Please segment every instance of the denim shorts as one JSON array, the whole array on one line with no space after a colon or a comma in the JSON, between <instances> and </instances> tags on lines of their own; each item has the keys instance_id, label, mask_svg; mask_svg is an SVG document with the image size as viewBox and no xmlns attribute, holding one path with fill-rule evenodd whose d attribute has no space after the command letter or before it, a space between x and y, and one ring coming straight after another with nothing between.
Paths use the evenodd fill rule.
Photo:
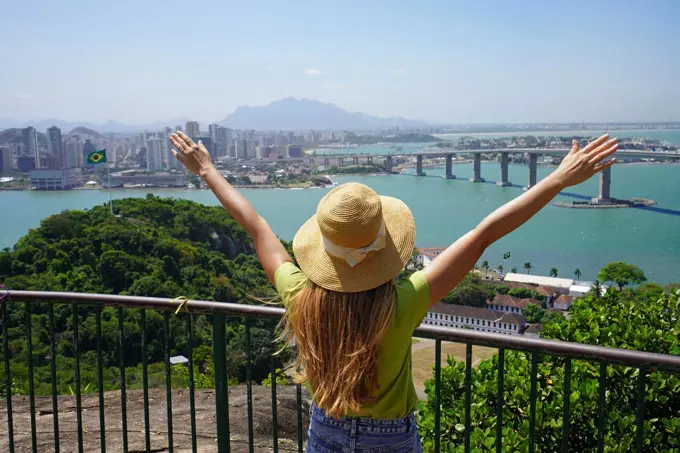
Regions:
<instances>
[{"instance_id":1,"label":"denim shorts","mask_svg":"<svg viewBox=\"0 0 680 453\"><path fill-rule=\"evenodd\" d=\"M348 453L423 453L414 414L408 416L404 418L387 420L352 417L337 419L326 415L323 410L312 404L310 412L310 424L306 450L307 453L333 453L337 452Z\"/></svg>"}]
</instances>

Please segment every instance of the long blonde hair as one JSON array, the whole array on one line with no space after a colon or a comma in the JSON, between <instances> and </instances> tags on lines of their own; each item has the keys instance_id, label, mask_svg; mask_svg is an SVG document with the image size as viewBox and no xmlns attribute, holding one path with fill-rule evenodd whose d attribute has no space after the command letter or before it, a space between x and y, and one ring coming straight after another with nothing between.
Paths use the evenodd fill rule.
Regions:
<instances>
[{"instance_id":1,"label":"long blonde hair","mask_svg":"<svg viewBox=\"0 0 680 453\"><path fill-rule=\"evenodd\" d=\"M283 338L294 339L298 349L297 370L293 377L296 383L311 382L316 404L332 417L339 417L360 411L362 403L371 402L374 394L378 389L378 358L380 342L393 319L397 304L395 285L391 281L371 290L352 293L344 293L327 290L308 280L291 298L284 321Z\"/></svg>"}]
</instances>

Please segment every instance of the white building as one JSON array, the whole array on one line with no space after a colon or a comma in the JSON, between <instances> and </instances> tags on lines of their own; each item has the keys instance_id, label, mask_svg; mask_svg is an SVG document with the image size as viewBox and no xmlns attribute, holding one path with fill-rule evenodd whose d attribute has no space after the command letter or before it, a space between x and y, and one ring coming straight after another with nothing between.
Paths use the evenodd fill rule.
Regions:
<instances>
[{"instance_id":1,"label":"white building","mask_svg":"<svg viewBox=\"0 0 680 453\"><path fill-rule=\"evenodd\" d=\"M491 300L487 301L487 308L497 311L512 313L517 313L521 314L523 309L527 306L532 304L542 308L542 303L537 300L529 298L522 299L507 295L498 294Z\"/></svg>"},{"instance_id":2,"label":"white building","mask_svg":"<svg viewBox=\"0 0 680 453\"><path fill-rule=\"evenodd\" d=\"M467 328L480 331L512 335L518 335L522 333L526 325L526 319L522 314L510 313L481 308L449 304L438 303L431 307L424 319L422 324L435 326L457 328Z\"/></svg>"},{"instance_id":3,"label":"white building","mask_svg":"<svg viewBox=\"0 0 680 453\"><path fill-rule=\"evenodd\" d=\"M421 248L417 250L419 254L417 259L419 264L426 268L435 258L445 250L445 248L437 248L433 247L431 248Z\"/></svg>"},{"instance_id":4,"label":"white building","mask_svg":"<svg viewBox=\"0 0 680 453\"><path fill-rule=\"evenodd\" d=\"M31 184L36 190L69 190L81 183L81 168L70 168L68 169L39 169L31 171L29 175L30 176Z\"/></svg>"},{"instance_id":5,"label":"white building","mask_svg":"<svg viewBox=\"0 0 680 453\"><path fill-rule=\"evenodd\" d=\"M511 273L507 273L504 277L504 281L509 282L522 283L531 285L551 287L555 289L558 293L568 294L570 289L574 283L573 279L540 276L538 275Z\"/></svg>"}]
</instances>

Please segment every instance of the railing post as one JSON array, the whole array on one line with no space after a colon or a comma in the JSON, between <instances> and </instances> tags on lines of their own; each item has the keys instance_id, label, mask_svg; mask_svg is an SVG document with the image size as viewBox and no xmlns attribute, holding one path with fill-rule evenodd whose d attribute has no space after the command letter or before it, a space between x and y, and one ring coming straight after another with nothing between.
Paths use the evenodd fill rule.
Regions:
<instances>
[{"instance_id":1,"label":"railing post","mask_svg":"<svg viewBox=\"0 0 680 453\"><path fill-rule=\"evenodd\" d=\"M49 303L48 313L49 319L50 352L51 389L52 393L53 426L54 440L54 453L60 453L59 433L58 400L57 396L58 390L56 368L55 331L54 308L54 303Z\"/></svg>"},{"instance_id":2,"label":"railing post","mask_svg":"<svg viewBox=\"0 0 680 453\"><path fill-rule=\"evenodd\" d=\"M604 438L605 416L606 392L606 376L607 366L606 362L600 362L599 388L598 415L598 432L597 453L604 453Z\"/></svg>"},{"instance_id":3,"label":"railing post","mask_svg":"<svg viewBox=\"0 0 680 453\"><path fill-rule=\"evenodd\" d=\"M106 453L105 428L105 419L104 396L103 371L102 343L101 314L101 304L97 304L96 309L96 338L97 360L97 369L99 401L99 413L100 435L100 449L101 453Z\"/></svg>"},{"instance_id":4,"label":"railing post","mask_svg":"<svg viewBox=\"0 0 680 453\"><path fill-rule=\"evenodd\" d=\"M530 388L530 413L529 436L529 453L535 453L535 431L537 390L537 378L538 356L538 352L531 352L531 365Z\"/></svg>"},{"instance_id":5,"label":"railing post","mask_svg":"<svg viewBox=\"0 0 680 453\"><path fill-rule=\"evenodd\" d=\"M465 411L464 418L465 435L464 438L464 453L470 453L471 419L471 379L472 357L472 343L466 343L466 357L465 380L465 400L464 407Z\"/></svg>"},{"instance_id":6,"label":"railing post","mask_svg":"<svg viewBox=\"0 0 680 453\"><path fill-rule=\"evenodd\" d=\"M297 427L298 447L298 453L302 453L303 449L303 440L302 417L302 399L301 384L296 384L296 396L297 418Z\"/></svg>"},{"instance_id":7,"label":"railing post","mask_svg":"<svg viewBox=\"0 0 680 453\"><path fill-rule=\"evenodd\" d=\"M119 362L120 384L121 406L122 438L123 453L128 453L127 415L126 392L126 378L124 358L124 311L122 307L118 307L118 314L119 340Z\"/></svg>"},{"instance_id":8,"label":"railing post","mask_svg":"<svg viewBox=\"0 0 680 453\"><path fill-rule=\"evenodd\" d=\"M191 435L192 453L197 453L196 430L195 394L195 389L193 363L193 328L192 315L187 313L186 323L187 349L189 372L189 392L190 413Z\"/></svg>"},{"instance_id":9,"label":"railing post","mask_svg":"<svg viewBox=\"0 0 680 453\"><path fill-rule=\"evenodd\" d=\"M441 340L437 339L435 342L435 429L434 427L435 435L435 453L439 453L440 451L441 434L440 430L441 416L441 394Z\"/></svg>"},{"instance_id":10,"label":"railing post","mask_svg":"<svg viewBox=\"0 0 680 453\"><path fill-rule=\"evenodd\" d=\"M25 324L27 347L28 377L29 404L30 410L30 418L31 440L32 449L33 453L37 453L37 436L36 429L35 406L34 381L33 358L32 343L31 320L31 307L29 303L25 303Z\"/></svg>"},{"instance_id":11,"label":"railing post","mask_svg":"<svg viewBox=\"0 0 680 453\"><path fill-rule=\"evenodd\" d=\"M143 308L140 312L141 334L142 362L142 378L143 392L144 414L144 427L145 445L147 453L151 450L150 429L149 403L148 380L148 355L147 348L146 325L146 312Z\"/></svg>"},{"instance_id":12,"label":"railing post","mask_svg":"<svg viewBox=\"0 0 680 453\"><path fill-rule=\"evenodd\" d=\"M566 359L565 364L564 378L563 407L562 445L562 453L568 453L569 449L570 423L570 407L571 385L571 376L572 364L571 359Z\"/></svg>"},{"instance_id":13,"label":"railing post","mask_svg":"<svg viewBox=\"0 0 680 453\"><path fill-rule=\"evenodd\" d=\"M81 391L80 363L79 354L79 333L78 324L79 326L78 307L77 303L72 305L73 327L73 341L75 365L75 386L76 408L77 429L78 451L79 453L83 453L83 439L82 416Z\"/></svg>"},{"instance_id":14,"label":"railing post","mask_svg":"<svg viewBox=\"0 0 680 453\"><path fill-rule=\"evenodd\" d=\"M172 399L171 366L170 363L170 331L169 314L168 310L163 312L164 322L164 344L165 366L166 394L167 433L168 445L168 449L169 453L174 453L173 422Z\"/></svg>"},{"instance_id":15,"label":"railing post","mask_svg":"<svg viewBox=\"0 0 680 453\"><path fill-rule=\"evenodd\" d=\"M277 375L276 364L272 357L270 358L271 362L272 384L272 425L273 447L273 452L278 453L278 433L277 400L277 384L276 379Z\"/></svg>"},{"instance_id":16,"label":"railing post","mask_svg":"<svg viewBox=\"0 0 680 453\"><path fill-rule=\"evenodd\" d=\"M637 394L637 401L636 434L636 451L639 453L643 452L644 429L645 407L646 385L646 369L642 367L639 370Z\"/></svg>"},{"instance_id":17,"label":"railing post","mask_svg":"<svg viewBox=\"0 0 680 453\"><path fill-rule=\"evenodd\" d=\"M230 449L229 417L228 408L228 392L226 370L225 326L225 316L220 313L213 314L213 345L215 385L216 420L217 438L217 449L218 453L228 453Z\"/></svg>"},{"instance_id":18,"label":"railing post","mask_svg":"<svg viewBox=\"0 0 680 453\"><path fill-rule=\"evenodd\" d=\"M504 366L505 348L499 348L498 359L497 393L497 405L496 428L496 453L502 453L502 431L503 425L502 418L502 414L504 403Z\"/></svg>"},{"instance_id":19,"label":"railing post","mask_svg":"<svg viewBox=\"0 0 680 453\"><path fill-rule=\"evenodd\" d=\"M13 415L12 402L12 388L10 364L10 358L8 334L8 327L9 317L7 311L7 296L6 296L0 300L0 305L2 308L3 321L2 325L3 345L5 375L6 397L7 418L8 426L8 435L9 453L14 453Z\"/></svg>"},{"instance_id":20,"label":"railing post","mask_svg":"<svg viewBox=\"0 0 680 453\"><path fill-rule=\"evenodd\" d=\"M247 419L248 433L248 447L249 453L254 453L253 424L252 392L252 363L251 340L251 332L250 319L245 317L245 319L246 362L246 375L247 397L247 413L248 421Z\"/></svg>"}]
</instances>

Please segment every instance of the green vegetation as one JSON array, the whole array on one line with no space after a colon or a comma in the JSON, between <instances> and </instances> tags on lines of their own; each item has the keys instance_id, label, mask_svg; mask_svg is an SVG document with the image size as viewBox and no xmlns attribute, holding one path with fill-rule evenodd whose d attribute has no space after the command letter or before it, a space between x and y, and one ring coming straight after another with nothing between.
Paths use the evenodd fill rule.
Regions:
<instances>
[{"instance_id":1,"label":"green vegetation","mask_svg":"<svg viewBox=\"0 0 680 453\"><path fill-rule=\"evenodd\" d=\"M348 166L338 167L340 166L333 165L327 168L323 173L332 174L369 174L380 173L385 171L385 166L380 164L365 164L367 165Z\"/></svg>"},{"instance_id":2,"label":"green vegetation","mask_svg":"<svg viewBox=\"0 0 680 453\"><path fill-rule=\"evenodd\" d=\"M550 277L558 277L558 269L554 267L552 267L549 272Z\"/></svg>"},{"instance_id":3,"label":"green vegetation","mask_svg":"<svg viewBox=\"0 0 680 453\"><path fill-rule=\"evenodd\" d=\"M443 298L441 302L448 304L464 305L476 307L485 307L488 299L493 299L494 295L492 287L478 277L471 274L467 274L457 287L452 290L447 296Z\"/></svg>"},{"instance_id":4,"label":"green vegetation","mask_svg":"<svg viewBox=\"0 0 680 453\"><path fill-rule=\"evenodd\" d=\"M646 278L643 271L638 267L634 265L622 262L614 262L608 264L599 271L598 280L605 282L611 282L616 284L621 291L625 286L627 286L638 284L645 282Z\"/></svg>"},{"instance_id":5,"label":"green vegetation","mask_svg":"<svg viewBox=\"0 0 680 453\"><path fill-rule=\"evenodd\" d=\"M527 272L527 274L530 274L530 272L533 267L531 263L529 262L525 262L523 266L523 267Z\"/></svg>"},{"instance_id":6,"label":"green vegetation","mask_svg":"<svg viewBox=\"0 0 680 453\"><path fill-rule=\"evenodd\" d=\"M545 325L544 338L631 349L667 354L680 355L680 293L659 292L648 287L618 291L611 289L602 298L591 295L576 300L567 319ZM680 447L680 377L647 369L643 452L669 452ZM605 452L622 452L634 451L637 398L638 369L611 365L607 369L605 411ZM503 451L526 452L529 436L531 356L525 353L512 351L505 354L503 422ZM569 451L597 451L597 410L599 398L599 364L573 359L571 377ZM539 354L538 370L535 439L542 452L559 452L561 447L565 360ZM498 357L494 356L472 369L471 451L493 451L495 437ZM450 357L441 372L441 415L442 451L462 452L464 435L465 363ZM428 401L420 407L421 434L426 452L434 449L434 380L426 383Z\"/></svg>"},{"instance_id":7,"label":"green vegetation","mask_svg":"<svg viewBox=\"0 0 680 453\"><path fill-rule=\"evenodd\" d=\"M528 323L536 323L547 324L551 322L561 322L565 320L565 316L558 312L553 312L547 311L540 307L534 304L530 304L523 309L522 313L526 318Z\"/></svg>"},{"instance_id":8,"label":"green vegetation","mask_svg":"<svg viewBox=\"0 0 680 453\"><path fill-rule=\"evenodd\" d=\"M574 270L575 279L578 280L579 280L582 274L580 270L578 268Z\"/></svg>"},{"instance_id":9,"label":"green vegetation","mask_svg":"<svg viewBox=\"0 0 680 453\"><path fill-rule=\"evenodd\" d=\"M544 302L546 301L547 297L536 290L528 288L513 288L506 293L511 296L524 299L529 298Z\"/></svg>"},{"instance_id":10,"label":"green vegetation","mask_svg":"<svg viewBox=\"0 0 680 453\"><path fill-rule=\"evenodd\" d=\"M10 289L83 292L211 300L251 304L256 299L272 299L273 291L254 253L254 247L246 232L220 207L210 207L183 200L161 199L150 195L145 199L126 199L115 202L116 217L110 216L107 205L87 211L69 211L43 219L39 227L20 239L13 250L0 251L0 280ZM79 337L75 338L72 306L57 304L54 308L58 391L69 394L69 387L74 388L74 343L79 345L82 386L96 392L96 336L95 307L85 305L77 305ZM45 395L51 391L48 304L30 304L34 371L37 394ZM27 391L27 348L25 323L27 315L25 305L11 302L7 303L12 378L19 394ZM283 367L290 357L289 353L273 354L279 347L275 340L274 322L252 320L253 379L260 381L268 376L272 366ZM118 309L105 306L102 310L102 341L105 388L112 389L120 386ZM124 360L129 388L139 388L141 384L141 345L140 310L127 310L123 310ZM197 381L212 387L212 317L195 313L193 317L193 344ZM154 310L146 310L146 319L150 385L164 385L164 323L162 314ZM245 348L244 325L242 319L228 319L227 324L227 362L229 376L242 381L245 376ZM187 346L185 314L170 316L170 355L186 355ZM173 385L186 385L188 377L185 366L173 366ZM4 367L0 372L0 381L4 381Z\"/></svg>"}]
</instances>

